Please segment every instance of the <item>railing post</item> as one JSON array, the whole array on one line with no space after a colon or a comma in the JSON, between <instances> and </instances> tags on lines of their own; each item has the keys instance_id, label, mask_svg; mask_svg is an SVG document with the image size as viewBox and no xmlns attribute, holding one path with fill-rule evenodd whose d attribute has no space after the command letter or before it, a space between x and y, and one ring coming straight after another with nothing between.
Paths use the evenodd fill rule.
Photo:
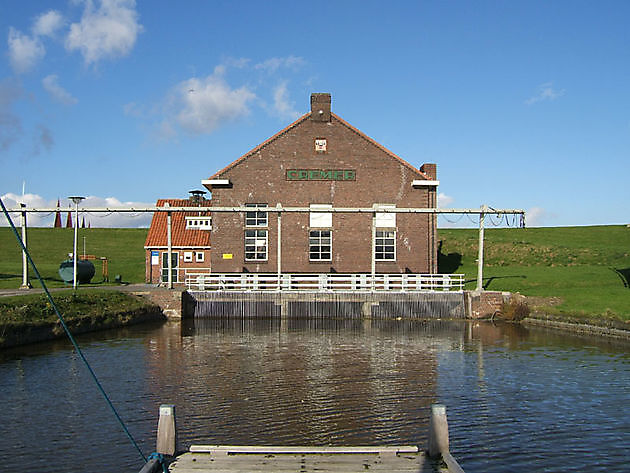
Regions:
<instances>
[{"instance_id":1,"label":"railing post","mask_svg":"<svg viewBox=\"0 0 630 473\"><path fill-rule=\"evenodd\" d=\"M177 434L175 412L175 405L170 405L162 404L159 409L159 416L156 447L156 452L165 455L174 456L177 452Z\"/></svg>"}]
</instances>

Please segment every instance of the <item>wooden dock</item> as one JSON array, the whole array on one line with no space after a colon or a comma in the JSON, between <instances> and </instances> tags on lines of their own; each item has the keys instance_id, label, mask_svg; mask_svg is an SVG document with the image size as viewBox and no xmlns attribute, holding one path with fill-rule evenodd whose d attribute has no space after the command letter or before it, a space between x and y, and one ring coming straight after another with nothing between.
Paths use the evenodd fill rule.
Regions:
<instances>
[{"instance_id":1,"label":"wooden dock","mask_svg":"<svg viewBox=\"0 0 630 473\"><path fill-rule=\"evenodd\" d=\"M413 472L420 473L465 473L449 452L448 426L445 406L435 403L431 408L431 415L429 420L428 447L426 452L415 446L245 446L192 445L183 454L177 447L177 431L174 405L161 405L156 446L156 458L152 455L139 473L157 473L162 471L162 467L168 465L168 472L175 473L261 473L267 472L282 473L324 473L328 472L349 473L364 473L368 471L395 473Z\"/></svg>"},{"instance_id":2,"label":"wooden dock","mask_svg":"<svg viewBox=\"0 0 630 473\"><path fill-rule=\"evenodd\" d=\"M449 470L436 467L417 446L347 447L303 447L227 446L200 446L192 445L187 453L179 456L169 467L171 473L200 473L204 472L225 473L285 472L306 473L315 472L319 473L334 472L342 473L374 471L379 472L403 472L434 473Z\"/></svg>"}]
</instances>

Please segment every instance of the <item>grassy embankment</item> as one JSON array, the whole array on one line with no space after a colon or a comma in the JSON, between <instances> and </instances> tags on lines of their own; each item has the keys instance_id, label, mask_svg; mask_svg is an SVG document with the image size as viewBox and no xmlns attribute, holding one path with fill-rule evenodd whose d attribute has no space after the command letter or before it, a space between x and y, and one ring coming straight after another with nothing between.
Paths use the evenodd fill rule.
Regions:
<instances>
[{"instance_id":1,"label":"grassy embankment","mask_svg":"<svg viewBox=\"0 0 630 473\"><path fill-rule=\"evenodd\" d=\"M598 318L610 318L630 321L630 229L625 226L594 226L590 227L567 227L512 229L486 229L485 249L484 288L490 290L518 292L531 298L535 310L549 314L574 317L579 319ZM478 248L478 231L474 229L440 229L438 239L443 241L440 256L440 272L466 273L467 288L474 289L476 282L476 263Z\"/></svg>"},{"instance_id":2,"label":"grassy embankment","mask_svg":"<svg viewBox=\"0 0 630 473\"><path fill-rule=\"evenodd\" d=\"M610 317L630 321L630 229L623 226L594 226L587 227L530 228L524 229L486 229L484 287L489 290L504 290L544 299L534 301L545 313L587 317ZM79 249L83 247L83 235L86 239L88 253L109 258L111 282L120 273L125 282L144 282L144 243L148 229L79 229ZM73 234L71 229L34 228L29 230L29 247L37 265L51 287L60 287L64 285L57 272L59 264L72 249ZM469 282L466 288L475 289L478 232L474 229L439 229L438 238L443 241L440 257L440 271L447 273L465 273ZM0 228L0 288L18 288L21 282L21 255L14 237L9 228ZM97 260L94 280L99 286L101 268Z\"/></svg>"},{"instance_id":3,"label":"grassy embankment","mask_svg":"<svg viewBox=\"0 0 630 473\"><path fill-rule=\"evenodd\" d=\"M55 303L73 334L103 329L118 327L151 320L161 320L163 317L158 307L138 297L112 290L85 289L74 294L72 290L54 292ZM0 298L0 347L33 342L64 336L64 332L52 307L45 295L40 293Z\"/></svg>"},{"instance_id":4,"label":"grassy embankment","mask_svg":"<svg viewBox=\"0 0 630 473\"><path fill-rule=\"evenodd\" d=\"M83 237L85 237L87 254L108 258L110 284L114 284L115 275L121 275L123 282L142 283L145 279L145 257L143 248L148 229L112 229L95 228L91 229L78 229L78 253L83 254ZM27 234L29 251L48 287L65 287L58 273L59 265L73 250L73 229L30 228ZM0 289L17 288L21 285L22 263L21 252L15 237L10 228L2 227L0 231L0 247L3 251L0 255ZM102 282L102 262L93 260L96 272L91 285L108 285ZM31 270L31 282L34 287L40 287Z\"/></svg>"}]
</instances>

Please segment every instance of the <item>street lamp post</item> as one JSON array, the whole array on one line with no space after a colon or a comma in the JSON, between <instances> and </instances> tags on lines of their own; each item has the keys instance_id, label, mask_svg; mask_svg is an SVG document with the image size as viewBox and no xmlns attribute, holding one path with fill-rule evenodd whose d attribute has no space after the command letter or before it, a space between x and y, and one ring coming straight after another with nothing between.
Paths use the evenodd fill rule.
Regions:
<instances>
[{"instance_id":1,"label":"street lamp post","mask_svg":"<svg viewBox=\"0 0 630 473\"><path fill-rule=\"evenodd\" d=\"M76 196L70 196L69 198L75 205L74 235L73 256L73 289L76 290L77 282L77 250L78 228L78 204L86 197Z\"/></svg>"}]
</instances>

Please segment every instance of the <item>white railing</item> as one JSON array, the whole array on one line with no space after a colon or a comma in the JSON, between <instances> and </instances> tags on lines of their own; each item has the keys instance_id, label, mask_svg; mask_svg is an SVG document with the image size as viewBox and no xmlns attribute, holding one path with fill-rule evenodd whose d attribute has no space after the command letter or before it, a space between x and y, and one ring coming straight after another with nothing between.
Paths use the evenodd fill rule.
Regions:
<instances>
[{"instance_id":1,"label":"white railing","mask_svg":"<svg viewBox=\"0 0 630 473\"><path fill-rule=\"evenodd\" d=\"M311 274L287 273L282 274L254 273L199 273L187 272L185 283L189 290L238 292L271 292L276 291L299 292L415 292L452 291L463 291L464 281L464 274L375 274L373 278L371 274L347 274L333 273Z\"/></svg>"}]
</instances>

